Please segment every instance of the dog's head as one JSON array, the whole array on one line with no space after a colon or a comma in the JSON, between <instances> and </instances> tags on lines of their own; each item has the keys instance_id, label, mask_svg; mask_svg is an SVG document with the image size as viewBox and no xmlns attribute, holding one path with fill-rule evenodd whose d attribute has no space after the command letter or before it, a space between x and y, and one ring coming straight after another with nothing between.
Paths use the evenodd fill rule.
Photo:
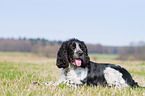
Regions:
<instances>
[{"instance_id":1,"label":"dog's head","mask_svg":"<svg viewBox=\"0 0 145 96\"><path fill-rule=\"evenodd\" d=\"M85 67L86 67L90 60L89 56L88 55L88 51L86 46L84 42L82 41L77 40L79 39L71 39L71 40L63 42L58 52L57 57L57 64L55 64L59 67L57 68L66 68L70 65L68 64L71 64L75 66L79 66L84 68Z\"/></svg>"}]
</instances>

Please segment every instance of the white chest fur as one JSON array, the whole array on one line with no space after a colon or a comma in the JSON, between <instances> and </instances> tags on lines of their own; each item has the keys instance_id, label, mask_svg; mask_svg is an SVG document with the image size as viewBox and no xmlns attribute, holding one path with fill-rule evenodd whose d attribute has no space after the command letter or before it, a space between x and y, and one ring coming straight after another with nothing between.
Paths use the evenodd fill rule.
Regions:
<instances>
[{"instance_id":1,"label":"white chest fur","mask_svg":"<svg viewBox=\"0 0 145 96\"><path fill-rule=\"evenodd\" d=\"M68 81L70 82L68 83L74 84L72 83L77 84L82 84L81 80L85 79L87 77L88 69L89 68L84 68L76 67L76 68L62 69L61 72L63 80Z\"/></svg>"}]
</instances>

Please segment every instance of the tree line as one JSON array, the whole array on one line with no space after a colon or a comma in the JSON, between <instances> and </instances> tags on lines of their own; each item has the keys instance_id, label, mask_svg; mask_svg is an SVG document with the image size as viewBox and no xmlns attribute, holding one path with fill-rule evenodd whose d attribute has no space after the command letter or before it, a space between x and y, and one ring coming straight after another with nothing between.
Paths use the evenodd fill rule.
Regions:
<instances>
[{"instance_id":1,"label":"tree line","mask_svg":"<svg viewBox=\"0 0 145 96\"><path fill-rule=\"evenodd\" d=\"M61 45L63 41L50 41L43 38L32 39L31 37L30 39L24 38L15 39L13 38L6 39L4 38L0 38L0 51L2 51L7 52L5 51L14 52L31 52L38 55L43 55L49 57L56 56L56 53ZM89 53L98 53L103 54L101 53L108 54L117 54L119 49L118 47L110 47L104 46L100 44L87 44L88 50L89 48Z\"/></svg>"},{"instance_id":2,"label":"tree line","mask_svg":"<svg viewBox=\"0 0 145 96\"><path fill-rule=\"evenodd\" d=\"M118 59L121 60L145 60L145 42L141 41L137 43L133 43L133 41L130 45L130 46L125 47L121 48L121 49L118 53L118 57L119 55Z\"/></svg>"},{"instance_id":3,"label":"tree line","mask_svg":"<svg viewBox=\"0 0 145 96\"><path fill-rule=\"evenodd\" d=\"M15 39L13 38L0 38L0 51L7 52L30 52L41 56L52 57L56 57L56 54L63 41L52 41L42 38L35 38L37 39L29 38L30 39L24 38ZM141 41L143 42L135 43L131 43L130 46L122 47L104 46L100 44L87 44L89 54L90 53L108 54L118 54L118 58L116 59L123 60L145 60L145 42Z\"/></svg>"},{"instance_id":4,"label":"tree line","mask_svg":"<svg viewBox=\"0 0 145 96\"><path fill-rule=\"evenodd\" d=\"M41 38L43 39L39 38L35 39L29 38L31 39L23 38L15 39L11 38L7 39L3 38L0 38L0 51L7 52L31 52L38 55L43 55L49 57L55 56L56 52L60 46L62 42L63 41L51 41Z\"/></svg>"}]
</instances>

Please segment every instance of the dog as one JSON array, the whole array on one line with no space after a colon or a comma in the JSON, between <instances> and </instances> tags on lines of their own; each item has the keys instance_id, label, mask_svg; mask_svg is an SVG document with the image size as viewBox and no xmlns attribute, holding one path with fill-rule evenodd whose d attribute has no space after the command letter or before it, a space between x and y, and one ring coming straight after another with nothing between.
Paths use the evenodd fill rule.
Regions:
<instances>
[{"instance_id":1,"label":"dog","mask_svg":"<svg viewBox=\"0 0 145 96\"><path fill-rule=\"evenodd\" d=\"M67 41L63 42L57 54L57 59L56 64L58 68L61 68L61 77L57 82L53 83L54 82L48 82L44 84L51 84L49 83L57 85L64 83L70 86L82 85L95 86L108 86L113 87L111 86L120 87L140 87L137 82L135 82L129 72L124 68L118 65L105 63L97 63L90 61L90 59L88 55L88 50L86 45L84 42L74 38Z\"/></svg>"},{"instance_id":2,"label":"dog","mask_svg":"<svg viewBox=\"0 0 145 96\"><path fill-rule=\"evenodd\" d=\"M82 85L87 84L85 85L98 86L108 86L127 87L127 86L134 87L139 87L138 83L134 81L132 77L128 71L122 67L117 65L112 64L96 63L92 62L89 57L88 54L88 50L86 45L84 42L77 39L70 39L70 40L63 42L58 52L57 57L57 62L56 64L58 68L61 68L61 74L62 76L58 83L58 84L62 82L67 82L71 85L73 84Z\"/></svg>"}]
</instances>

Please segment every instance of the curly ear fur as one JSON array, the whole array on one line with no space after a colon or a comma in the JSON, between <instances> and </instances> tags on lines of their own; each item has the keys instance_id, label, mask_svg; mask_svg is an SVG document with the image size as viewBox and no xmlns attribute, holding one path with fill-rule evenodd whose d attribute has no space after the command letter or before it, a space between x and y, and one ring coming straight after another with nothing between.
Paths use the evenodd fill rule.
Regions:
<instances>
[{"instance_id":1,"label":"curly ear fur","mask_svg":"<svg viewBox=\"0 0 145 96\"><path fill-rule=\"evenodd\" d=\"M60 48L57 54L57 63L56 64L58 68L65 68L69 66L68 56L66 55L68 55L67 52L67 40L65 43L64 41Z\"/></svg>"},{"instance_id":2,"label":"curly ear fur","mask_svg":"<svg viewBox=\"0 0 145 96\"><path fill-rule=\"evenodd\" d=\"M82 41L81 44L83 45L84 53L85 51L85 56L83 62L84 60L82 67L84 67L88 66L88 65L90 61L90 57L88 56L88 52L86 44Z\"/></svg>"}]
</instances>

